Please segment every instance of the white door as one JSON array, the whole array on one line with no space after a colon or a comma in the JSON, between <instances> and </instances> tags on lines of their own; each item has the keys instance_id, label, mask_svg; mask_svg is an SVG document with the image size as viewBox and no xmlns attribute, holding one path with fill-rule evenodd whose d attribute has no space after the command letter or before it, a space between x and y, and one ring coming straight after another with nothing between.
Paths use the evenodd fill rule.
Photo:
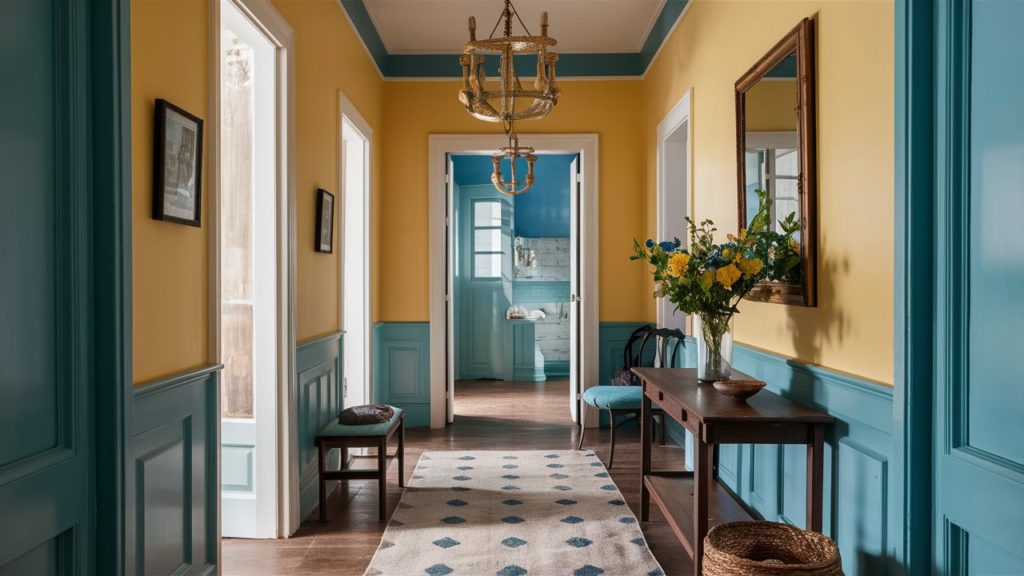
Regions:
<instances>
[{"instance_id":1,"label":"white door","mask_svg":"<svg viewBox=\"0 0 1024 576\"><path fill-rule=\"evenodd\" d=\"M449 153L445 161L445 215L445 264L446 276L445 293L446 309L445 326L446 357L445 366L446 422L453 423L455 414L455 350L454 323L455 319L454 310L454 266L456 266L455 253L453 210L454 165L452 157Z\"/></svg>"},{"instance_id":2,"label":"white door","mask_svg":"<svg viewBox=\"0 0 1024 576\"><path fill-rule=\"evenodd\" d=\"M220 65L221 69L219 147L221 331L221 358L224 365L221 396L222 480L222 535L232 537L277 538L277 331L277 263L276 85L275 48L231 2L221 1Z\"/></svg>"},{"instance_id":3,"label":"white door","mask_svg":"<svg viewBox=\"0 0 1024 576\"><path fill-rule=\"evenodd\" d=\"M342 136L342 184L343 228L341 232L344 240L342 247L343 255L343 313L344 341L343 402L346 407L369 403L369 291L370 273L368 252L369 196L368 176L369 168L369 143L367 135L346 117L342 118L341 128Z\"/></svg>"},{"instance_id":4,"label":"white door","mask_svg":"<svg viewBox=\"0 0 1024 576\"><path fill-rule=\"evenodd\" d=\"M580 158L578 154L570 166L570 213L571 217L570 228L570 315L570 396L569 401L571 416L574 422L579 422L579 395L582 389L580 380L582 363L581 345L581 301L579 296L581 292L580 249L580 195L582 188L580 165Z\"/></svg>"}]
</instances>

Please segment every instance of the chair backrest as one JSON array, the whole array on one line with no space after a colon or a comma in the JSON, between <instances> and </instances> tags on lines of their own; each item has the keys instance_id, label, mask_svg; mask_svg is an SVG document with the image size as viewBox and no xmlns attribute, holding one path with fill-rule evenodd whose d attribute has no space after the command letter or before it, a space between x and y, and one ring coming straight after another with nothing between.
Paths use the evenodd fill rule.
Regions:
<instances>
[{"instance_id":1,"label":"chair backrest","mask_svg":"<svg viewBox=\"0 0 1024 576\"><path fill-rule=\"evenodd\" d=\"M643 366L645 359L645 353L649 342L654 345L654 355L650 365L654 367L673 367L678 356L679 350L685 346L685 334L679 329L654 328L648 324L635 330L630 336L623 353L623 368L613 376L612 383L618 385L640 385L639 379L630 372L630 368Z\"/></svg>"}]
</instances>

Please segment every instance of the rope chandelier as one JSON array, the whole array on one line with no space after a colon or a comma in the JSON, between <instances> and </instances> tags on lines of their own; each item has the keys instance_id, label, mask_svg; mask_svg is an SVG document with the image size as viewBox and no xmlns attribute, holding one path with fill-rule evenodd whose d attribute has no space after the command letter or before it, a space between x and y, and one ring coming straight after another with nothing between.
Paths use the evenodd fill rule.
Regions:
<instances>
[{"instance_id":1,"label":"rope chandelier","mask_svg":"<svg viewBox=\"0 0 1024 576\"><path fill-rule=\"evenodd\" d=\"M499 192L513 196L527 192L535 184L534 163L537 158L532 147L520 147L514 124L518 120L542 118L548 114L557 103L561 90L557 85L555 71L558 54L548 50L558 42L548 35L548 13L542 13L540 37L532 35L510 0L505 0L503 11L487 39L477 40L475 16L469 18L470 41L465 44L460 60L463 72L463 86L458 98L469 114L483 121L502 123L505 133L509 138L509 145L493 155L492 183ZM525 88L515 69L516 55L536 55L536 75L531 88ZM487 56L499 55L499 78L496 84L488 81L484 66ZM516 160L525 159L529 167L523 179L517 179ZM501 170L502 159L509 159L511 180L505 180ZM513 18L518 21L526 35L512 35ZM498 27L504 22L503 36L495 37Z\"/></svg>"}]
</instances>

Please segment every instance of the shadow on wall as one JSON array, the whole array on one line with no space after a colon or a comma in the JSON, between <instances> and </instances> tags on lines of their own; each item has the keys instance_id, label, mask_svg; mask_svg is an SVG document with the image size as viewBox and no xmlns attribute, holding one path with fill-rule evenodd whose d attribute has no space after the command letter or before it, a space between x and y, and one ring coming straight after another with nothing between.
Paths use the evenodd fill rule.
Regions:
<instances>
[{"instance_id":1,"label":"shadow on wall","mask_svg":"<svg viewBox=\"0 0 1024 576\"><path fill-rule=\"evenodd\" d=\"M808 363L821 364L821 351L825 344L841 345L849 332L849 320L845 312L835 304L835 287L849 276L849 259L844 255L833 256L828 249L827 239L823 233L819 243L818 282L818 307L787 306L787 327L792 338L796 358Z\"/></svg>"}]
</instances>

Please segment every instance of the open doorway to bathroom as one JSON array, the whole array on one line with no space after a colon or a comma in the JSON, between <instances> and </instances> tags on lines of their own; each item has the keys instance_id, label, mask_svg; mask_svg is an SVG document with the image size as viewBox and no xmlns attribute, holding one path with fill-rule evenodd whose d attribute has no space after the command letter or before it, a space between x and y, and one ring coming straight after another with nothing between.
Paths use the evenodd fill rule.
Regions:
<instances>
[{"instance_id":1,"label":"open doorway to bathroom","mask_svg":"<svg viewBox=\"0 0 1024 576\"><path fill-rule=\"evenodd\" d=\"M576 360L578 328L572 317L573 274L578 271L577 243L573 239L578 230L578 218L573 216L574 194L578 194L579 154L539 153L534 168L536 183L527 193L515 196L500 193L491 183L492 157L486 154L453 154L450 158L451 213L450 220L451 261L450 266L454 386L452 390L456 417L466 415L459 411L459 397L493 396L496 403L505 395L539 394L564 405L566 421L571 421L570 370ZM527 172L524 160L517 173Z\"/></svg>"}]
</instances>

